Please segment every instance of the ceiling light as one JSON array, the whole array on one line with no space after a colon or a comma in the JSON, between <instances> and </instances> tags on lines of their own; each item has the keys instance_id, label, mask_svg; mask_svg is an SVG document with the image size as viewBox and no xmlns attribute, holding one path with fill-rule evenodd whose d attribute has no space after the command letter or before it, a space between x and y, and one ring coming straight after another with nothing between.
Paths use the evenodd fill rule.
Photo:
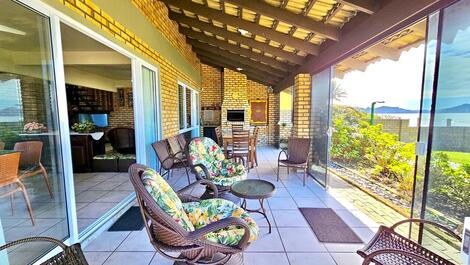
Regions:
<instances>
[{"instance_id":1,"label":"ceiling light","mask_svg":"<svg viewBox=\"0 0 470 265\"><path fill-rule=\"evenodd\" d=\"M249 33L247 30L241 29L239 27L238 31L243 35L248 35Z\"/></svg>"},{"instance_id":2,"label":"ceiling light","mask_svg":"<svg viewBox=\"0 0 470 265\"><path fill-rule=\"evenodd\" d=\"M238 71L242 71L244 69L240 67L237 67L236 70Z\"/></svg>"},{"instance_id":3,"label":"ceiling light","mask_svg":"<svg viewBox=\"0 0 470 265\"><path fill-rule=\"evenodd\" d=\"M26 35L26 32L15 29L7 26L3 25L0 24L0 32L5 32L13 34L22 35Z\"/></svg>"}]
</instances>

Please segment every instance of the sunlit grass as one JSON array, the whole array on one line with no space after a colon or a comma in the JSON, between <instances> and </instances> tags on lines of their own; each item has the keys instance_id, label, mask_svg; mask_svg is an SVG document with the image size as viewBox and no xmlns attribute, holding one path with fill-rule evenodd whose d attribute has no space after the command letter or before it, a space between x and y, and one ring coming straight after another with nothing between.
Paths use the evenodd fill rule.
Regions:
<instances>
[{"instance_id":1,"label":"sunlit grass","mask_svg":"<svg viewBox=\"0 0 470 265\"><path fill-rule=\"evenodd\" d=\"M450 161L459 164L470 164L470 153L460 152L441 151L438 151L439 153L443 153L447 155L448 156Z\"/></svg>"}]
</instances>

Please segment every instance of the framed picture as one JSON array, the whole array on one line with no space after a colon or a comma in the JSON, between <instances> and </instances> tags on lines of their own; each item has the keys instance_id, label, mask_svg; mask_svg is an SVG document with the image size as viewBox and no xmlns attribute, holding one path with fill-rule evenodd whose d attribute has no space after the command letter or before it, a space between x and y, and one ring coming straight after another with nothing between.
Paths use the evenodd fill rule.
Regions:
<instances>
[{"instance_id":1,"label":"framed picture","mask_svg":"<svg viewBox=\"0 0 470 265\"><path fill-rule=\"evenodd\" d=\"M129 107L133 107L133 94L132 92L128 92L127 95L128 108Z\"/></svg>"},{"instance_id":2,"label":"framed picture","mask_svg":"<svg viewBox=\"0 0 470 265\"><path fill-rule=\"evenodd\" d=\"M117 92L118 93L117 97L118 95L118 103L120 107L124 107L125 105L125 100L124 89L120 88Z\"/></svg>"},{"instance_id":3,"label":"framed picture","mask_svg":"<svg viewBox=\"0 0 470 265\"><path fill-rule=\"evenodd\" d=\"M251 124L259 124L257 125L267 124L268 113L267 112L267 100L251 100L250 103L250 120Z\"/></svg>"}]
</instances>

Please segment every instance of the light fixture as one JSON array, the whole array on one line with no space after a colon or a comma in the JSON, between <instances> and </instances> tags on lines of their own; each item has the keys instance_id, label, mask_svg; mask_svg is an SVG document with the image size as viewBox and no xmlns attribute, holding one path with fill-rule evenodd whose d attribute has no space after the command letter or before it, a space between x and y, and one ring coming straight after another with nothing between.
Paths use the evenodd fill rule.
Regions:
<instances>
[{"instance_id":1,"label":"light fixture","mask_svg":"<svg viewBox=\"0 0 470 265\"><path fill-rule=\"evenodd\" d=\"M19 30L3 25L0 24L0 32L4 32L18 35L22 35L22 36L26 35L26 32Z\"/></svg>"},{"instance_id":2,"label":"light fixture","mask_svg":"<svg viewBox=\"0 0 470 265\"><path fill-rule=\"evenodd\" d=\"M244 69L240 67L237 67L236 70L238 71L242 71Z\"/></svg>"},{"instance_id":3,"label":"light fixture","mask_svg":"<svg viewBox=\"0 0 470 265\"><path fill-rule=\"evenodd\" d=\"M250 33L246 30L238 28L238 31L243 35L247 35Z\"/></svg>"}]
</instances>

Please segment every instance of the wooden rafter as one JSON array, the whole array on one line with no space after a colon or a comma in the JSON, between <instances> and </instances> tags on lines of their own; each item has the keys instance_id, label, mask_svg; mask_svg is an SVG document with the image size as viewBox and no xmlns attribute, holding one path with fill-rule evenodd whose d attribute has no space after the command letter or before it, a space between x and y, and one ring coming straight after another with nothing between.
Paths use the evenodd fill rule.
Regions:
<instances>
[{"instance_id":1,"label":"wooden rafter","mask_svg":"<svg viewBox=\"0 0 470 265\"><path fill-rule=\"evenodd\" d=\"M330 22L332 18L336 16L336 14L337 14L341 11L343 3L336 3L327 15L324 17L322 21L325 23L326 23Z\"/></svg>"},{"instance_id":2,"label":"wooden rafter","mask_svg":"<svg viewBox=\"0 0 470 265\"><path fill-rule=\"evenodd\" d=\"M377 44L367 49L367 52L369 52L375 55L379 56L383 58L390 59L396 61L400 58L401 52L400 50L390 47L386 46L382 44Z\"/></svg>"},{"instance_id":3,"label":"wooden rafter","mask_svg":"<svg viewBox=\"0 0 470 265\"><path fill-rule=\"evenodd\" d=\"M207 56L209 53L217 58L225 58L222 60L227 60L231 61L248 69L249 68L255 69L256 71L263 72L273 77L281 78L285 75L276 71L272 71L274 70L268 66L252 60L248 58L239 56L228 51L222 50L212 46L207 45L203 43L199 43L195 42L192 46L194 51L199 54L203 53Z\"/></svg>"},{"instance_id":4,"label":"wooden rafter","mask_svg":"<svg viewBox=\"0 0 470 265\"><path fill-rule=\"evenodd\" d=\"M371 15L373 14L378 10L379 6L378 2L375 0L337 0L338 4L339 3L345 4L367 14Z\"/></svg>"},{"instance_id":5,"label":"wooden rafter","mask_svg":"<svg viewBox=\"0 0 470 265\"><path fill-rule=\"evenodd\" d=\"M329 39L338 41L339 37L339 30L335 27L316 21L308 17L293 13L287 10L278 8L261 1L245 0L228 0L227 2L237 5L241 7L246 8L259 13L265 15L292 25L301 28L308 30Z\"/></svg>"},{"instance_id":6,"label":"wooden rafter","mask_svg":"<svg viewBox=\"0 0 470 265\"><path fill-rule=\"evenodd\" d=\"M307 16L310 12L313 7L317 1L318 0L309 0L306 5L306 6L302 12L301 14L304 16Z\"/></svg>"},{"instance_id":7,"label":"wooden rafter","mask_svg":"<svg viewBox=\"0 0 470 265\"><path fill-rule=\"evenodd\" d=\"M182 14L174 13L170 13L170 18L175 21L179 23L185 24L217 35L243 44L248 46L271 54L278 57L285 59L290 62L296 64L302 64L305 60L305 58L269 45L241 35L237 33L231 32L219 27L217 27L201 21L197 19L188 17Z\"/></svg>"},{"instance_id":8,"label":"wooden rafter","mask_svg":"<svg viewBox=\"0 0 470 265\"><path fill-rule=\"evenodd\" d=\"M262 26L231 15L225 14L220 11L206 7L200 4L197 4L189 0L160 0L167 4L205 17L211 19L246 30L254 34L288 45L297 49L313 55L319 55L319 47L313 44L277 31ZM306 17L302 17L303 20Z\"/></svg>"},{"instance_id":9,"label":"wooden rafter","mask_svg":"<svg viewBox=\"0 0 470 265\"><path fill-rule=\"evenodd\" d=\"M192 38L187 40L187 42L192 45L195 40L204 42L223 49L227 50L236 54L245 56L258 61L263 62L270 66L279 70L283 71L284 74L292 70L288 65L277 60L271 57L265 56L259 53L256 53L248 49L243 48L218 39L208 36L203 33L193 31L186 28L180 28L180 32L190 38Z\"/></svg>"},{"instance_id":10,"label":"wooden rafter","mask_svg":"<svg viewBox=\"0 0 470 265\"><path fill-rule=\"evenodd\" d=\"M359 60L357 59L349 58L344 60L339 64L352 70L354 70L365 71L368 65L367 63Z\"/></svg>"}]
</instances>

